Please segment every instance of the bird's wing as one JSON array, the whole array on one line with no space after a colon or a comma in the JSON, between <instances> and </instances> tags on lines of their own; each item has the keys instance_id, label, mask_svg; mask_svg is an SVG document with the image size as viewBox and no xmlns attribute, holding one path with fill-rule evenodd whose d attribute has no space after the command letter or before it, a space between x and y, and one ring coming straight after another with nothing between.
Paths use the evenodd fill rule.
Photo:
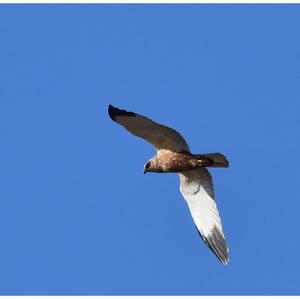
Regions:
<instances>
[{"instance_id":1,"label":"bird's wing","mask_svg":"<svg viewBox=\"0 0 300 299\"><path fill-rule=\"evenodd\" d=\"M197 229L201 237L206 244L224 265L227 265L229 260L228 253L229 251L225 240L220 217L214 197L214 193L212 179L210 174L206 168L201 168L196 170L180 173L180 190L187 203Z\"/></svg>"},{"instance_id":2,"label":"bird's wing","mask_svg":"<svg viewBox=\"0 0 300 299\"><path fill-rule=\"evenodd\" d=\"M184 151L189 152L189 148L186 142L182 136L178 132L173 129L163 125L157 123L146 117L133 112L128 112L125 110L121 110L110 105L109 106L108 111L110 118L119 124L123 126L130 132L135 135L144 139L149 142L158 150L163 149L167 149L176 152L180 152Z\"/></svg>"}]
</instances>

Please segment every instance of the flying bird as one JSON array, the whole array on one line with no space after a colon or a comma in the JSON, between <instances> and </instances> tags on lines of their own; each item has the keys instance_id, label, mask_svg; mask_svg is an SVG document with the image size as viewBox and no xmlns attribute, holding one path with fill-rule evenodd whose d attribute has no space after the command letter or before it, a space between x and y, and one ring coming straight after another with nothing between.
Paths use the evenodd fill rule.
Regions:
<instances>
[{"instance_id":1,"label":"flying bird","mask_svg":"<svg viewBox=\"0 0 300 299\"><path fill-rule=\"evenodd\" d=\"M229 252L224 235L220 217L214 196L214 191L212 178L206 167L228 167L229 163L224 155L219 153L205 154L192 154L186 141L176 130L155 122L148 118L133 112L129 112L109 105L108 112L111 119L124 127L134 135L144 139L149 142L157 149L157 154L144 165L144 173L150 172L163 173L178 173L180 177L180 191L186 201L198 232L204 242L224 265L227 265L229 261L228 252Z\"/></svg>"}]
</instances>

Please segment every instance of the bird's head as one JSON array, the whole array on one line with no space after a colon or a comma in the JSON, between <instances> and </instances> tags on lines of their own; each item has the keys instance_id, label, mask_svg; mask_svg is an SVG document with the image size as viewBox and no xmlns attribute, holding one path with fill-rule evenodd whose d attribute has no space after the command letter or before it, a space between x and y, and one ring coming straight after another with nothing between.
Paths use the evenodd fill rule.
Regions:
<instances>
[{"instance_id":1,"label":"bird's head","mask_svg":"<svg viewBox=\"0 0 300 299\"><path fill-rule=\"evenodd\" d=\"M160 173L164 172L162 168L161 164L157 156L155 156L147 162L144 166L144 174L148 172L153 172Z\"/></svg>"},{"instance_id":2,"label":"bird's head","mask_svg":"<svg viewBox=\"0 0 300 299\"><path fill-rule=\"evenodd\" d=\"M144 166L144 174L148 172L154 171L153 170L154 166L154 162L152 159L148 161Z\"/></svg>"}]
</instances>

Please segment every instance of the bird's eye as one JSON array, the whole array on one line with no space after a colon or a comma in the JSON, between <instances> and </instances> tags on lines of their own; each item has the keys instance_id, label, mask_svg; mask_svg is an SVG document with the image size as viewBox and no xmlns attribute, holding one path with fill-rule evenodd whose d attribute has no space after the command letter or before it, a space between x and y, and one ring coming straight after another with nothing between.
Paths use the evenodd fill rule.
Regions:
<instances>
[{"instance_id":1,"label":"bird's eye","mask_svg":"<svg viewBox=\"0 0 300 299\"><path fill-rule=\"evenodd\" d=\"M145 167L147 169L150 167L151 163L152 162L148 162Z\"/></svg>"}]
</instances>

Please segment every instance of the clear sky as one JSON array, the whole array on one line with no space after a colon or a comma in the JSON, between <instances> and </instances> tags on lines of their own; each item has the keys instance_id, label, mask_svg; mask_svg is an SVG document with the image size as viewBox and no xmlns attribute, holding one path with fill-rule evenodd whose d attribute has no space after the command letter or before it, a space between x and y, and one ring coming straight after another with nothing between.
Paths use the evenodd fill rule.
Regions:
<instances>
[{"instance_id":1,"label":"clear sky","mask_svg":"<svg viewBox=\"0 0 300 299\"><path fill-rule=\"evenodd\" d=\"M0 132L1 139L0 172L0 294L141 294L145 295L274 294L300 294L300 216L299 172L300 156L300 5L95 5L0 5ZM212 169L217 201L230 251L229 267L224 267L199 238L186 204L179 191L179 180L176 174L143 174L143 165L156 153L151 145L132 135L108 118L107 109L109 104L145 115L176 129L185 137L194 153L223 152L231 163L229 169Z\"/></svg>"}]
</instances>

